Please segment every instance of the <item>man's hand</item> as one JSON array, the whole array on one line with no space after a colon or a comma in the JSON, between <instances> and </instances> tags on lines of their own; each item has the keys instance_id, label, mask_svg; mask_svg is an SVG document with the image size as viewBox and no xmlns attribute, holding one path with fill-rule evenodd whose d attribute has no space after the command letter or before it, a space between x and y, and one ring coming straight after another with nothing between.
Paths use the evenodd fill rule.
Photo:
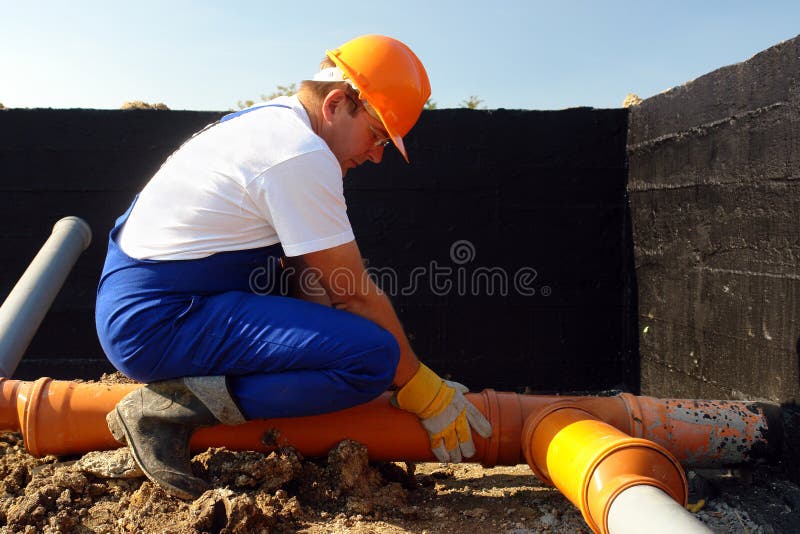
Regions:
<instances>
[{"instance_id":1,"label":"man's hand","mask_svg":"<svg viewBox=\"0 0 800 534\"><path fill-rule=\"evenodd\" d=\"M423 364L420 364L418 371L394 396L394 403L400 408L415 414L420 418L423 426L429 433L432 452L440 462L460 462L463 457L472 457L475 453L475 447L472 438L471 429L475 430L481 437L490 438L492 431L490 423L463 395L469 390L464 386L456 382L445 381Z\"/></svg>"}]
</instances>

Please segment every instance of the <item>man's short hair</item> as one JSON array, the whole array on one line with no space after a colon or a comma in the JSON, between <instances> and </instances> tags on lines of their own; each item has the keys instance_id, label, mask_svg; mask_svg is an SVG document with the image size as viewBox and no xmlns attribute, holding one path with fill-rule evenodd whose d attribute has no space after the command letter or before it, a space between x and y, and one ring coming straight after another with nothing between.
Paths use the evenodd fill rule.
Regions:
<instances>
[{"instance_id":1,"label":"man's short hair","mask_svg":"<svg viewBox=\"0 0 800 534\"><path fill-rule=\"evenodd\" d=\"M302 80L298 93L302 93L313 100L315 104L320 105L331 91L338 89L342 90L355 102L359 102L359 93L349 83L342 81L324 81ZM320 70L331 67L336 67L331 58L325 57L320 63ZM354 105L350 112L353 116L359 111L360 106Z\"/></svg>"}]
</instances>

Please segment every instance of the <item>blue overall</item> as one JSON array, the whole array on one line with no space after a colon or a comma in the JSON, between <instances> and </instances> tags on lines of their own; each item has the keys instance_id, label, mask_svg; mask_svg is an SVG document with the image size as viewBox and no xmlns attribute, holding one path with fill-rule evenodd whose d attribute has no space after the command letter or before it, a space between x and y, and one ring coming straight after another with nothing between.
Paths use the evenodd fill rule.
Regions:
<instances>
[{"instance_id":1,"label":"blue overall","mask_svg":"<svg viewBox=\"0 0 800 534\"><path fill-rule=\"evenodd\" d=\"M230 392L247 419L313 415L342 409L373 400L391 385L399 359L399 345L390 333L373 322L350 313L288 297L251 290L255 274L260 289L279 276L278 258L283 254L280 244L257 249L217 253L202 259L174 261L139 260L124 254L117 241L135 201L110 232L107 256L99 284L96 305L96 325L100 342L111 363L121 372L143 383L185 376L227 375Z\"/></svg>"}]
</instances>

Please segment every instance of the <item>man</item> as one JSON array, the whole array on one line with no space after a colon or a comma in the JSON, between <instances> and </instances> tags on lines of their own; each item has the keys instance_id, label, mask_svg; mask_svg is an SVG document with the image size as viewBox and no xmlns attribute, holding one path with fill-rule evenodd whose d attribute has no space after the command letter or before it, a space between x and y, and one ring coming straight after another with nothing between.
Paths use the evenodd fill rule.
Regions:
<instances>
[{"instance_id":1,"label":"man","mask_svg":"<svg viewBox=\"0 0 800 534\"><path fill-rule=\"evenodd\" d=\"M330 51L315 79L303 82L297 96L280 98L227 116L193 136L169 157L113 228L97 298L96 321L100 342L116 369L148 385L127 395L106 418L114 437L128 446L145 475L178 497L196 498L208 484L191 474L188 444L194 429L219 423L238 424L250 419L309 415L339 410L371 400L394 384L396 406L418 415L431 437L432 450L440 461L458 461L474 453L470 425L485 438L492 432L488 421L463 397L463 385L444 381L417 360L388 298L367 277L346 213L342 179L349 169L368 161L379 163L390 141L408 161L402 138L414 126L430 93L429 79L418 57L402 42L383 36L367 34ZM279 261L301 275L294 298L262 293L281 276ZM340 283L343 272L352 283Z\"/></svg>"}]
</instances>

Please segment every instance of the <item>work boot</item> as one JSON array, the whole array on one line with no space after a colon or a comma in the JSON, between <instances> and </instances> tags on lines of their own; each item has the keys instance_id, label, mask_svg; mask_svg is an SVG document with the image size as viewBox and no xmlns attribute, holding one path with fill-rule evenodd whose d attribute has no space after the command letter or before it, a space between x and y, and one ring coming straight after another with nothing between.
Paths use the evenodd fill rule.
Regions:
<instances>
[{"instance_id":1,"label":"work boot","mask_svg":"<svg viewBox=\"0 0 800 534\"><path fill-rule=\"evenodd\" d=\"M218 423L239 424L246 421L228 392L225 377L211 377L190 377L151 383L126 395L107 416L108 427L116 440L128 446L132 456L147 477L177 497L185 499L196 498L209 488L206 482L192 474L190 460L189 441L196 428L210 426Z\"/></svg>"}]
</instances>

